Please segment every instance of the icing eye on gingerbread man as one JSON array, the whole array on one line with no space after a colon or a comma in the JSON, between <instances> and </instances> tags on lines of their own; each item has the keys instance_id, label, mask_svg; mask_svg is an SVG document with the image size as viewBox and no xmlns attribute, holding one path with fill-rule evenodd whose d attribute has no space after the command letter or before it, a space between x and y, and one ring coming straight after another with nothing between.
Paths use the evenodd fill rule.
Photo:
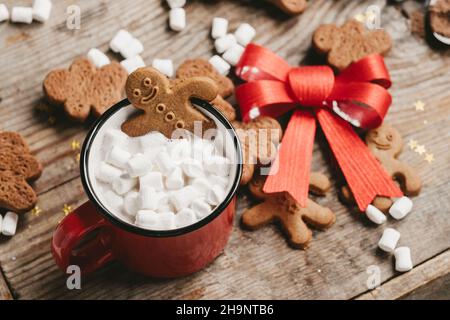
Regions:
<instances>
[{"instance_id":1,"label":"icing eye on gingerbread man","mask_svg":"<svg viewBox=\"0 0 450 320\"><path fill-rule=\"evenodd\" d=\"M216 98L218 90L216 85L213 80L205 77L195 77L184 79L170 80L154 68L148 67L138 69L128 77L126 85L126 93L129 100L133 106L143 111L138 115L128 120L122 124L122 131L133 137L143 135L151 131L158 131L170 138L175 130L180 129L184 129L193 132L195 122L199 120L202 124L202 129L205 130L215 127L215 123L194 107L189 99L194 98L198 98L210 102Z\"/></svg>"}]
</instances>

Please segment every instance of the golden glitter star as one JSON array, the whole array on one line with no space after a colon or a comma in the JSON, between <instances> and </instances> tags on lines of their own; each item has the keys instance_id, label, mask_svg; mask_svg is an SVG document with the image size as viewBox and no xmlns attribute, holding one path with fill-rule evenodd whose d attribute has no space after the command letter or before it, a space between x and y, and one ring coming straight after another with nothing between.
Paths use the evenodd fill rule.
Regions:
<instances>
[{"instance_id":1,"label":"golden glitter star","mask_svg":"<svg viewBox=\"0 0 450 320\"><path fill-rule=\"evenodd\" d=\"M65 216L67 216L72 210L71 206L67 205L69 204L64 204L63 210L62 210Z\"/></svg>"},{"instance_id":2,"label":"golden glitter star","mask_svg":"<svg viewBox=\"0 0 450 320\"><path fill-rule=\"evenodd\" d=\"M418 141L416 140L410 139L408 143L408 145L410 148L410 149L414 150L418 145Z\"/></svg>"},{"instance_id":3,"label":"golden glitter star","mask_svg":"<svg viewBox=\"0 0 450 320\"><path fill-rule=\"evenodd\" d=\"M77 140L72 140L71 145L72 150L79 150L80 148L80 142Z\"/></svg>"},{"instance_id":4,"label":"golden glitter star","mask_svg":"<svg viewBox=\"0 0 450 320\"><path fill-rule=\"evenodd\" d=\"M435 160L434 158L434 154L430 153L426 153L425 157L425 161L426 161L430 164Z\"/></svg>"},{"instance_id":5,"label":"golden glitter star","mask_svg":"<svg viewBox=\"0 0 450 320\"><path fill-rule=\"evenodd\" d=\"M417 145L417 146L414 151L421 155L425 153L426 151L426 149L424 145Z\"/></svg>"},{"instance_id":6,"label":"golden glitter star","mask_svg":"<svg viewBox=\"0 0 450 320\"><path fill-rule=\"evenodd\" d=\"M424 104L421 100L417 100L419 101L416 101L414 105L417 112L418 111L424 111L425 106L425 102Z\"/></svg>"},{"instance_id":7,"label":"golden glitter star","mask_svg":"<svg viewBox=\"0 0 450 320\"><path fill-rule=\"evenodd\" d=\"M356 15L355 14L354 19L361 23L364 23L366 19L366 16L364 14L360 13Z\"/></svg>"},{"instance_id":8,"label":"golden glitter star","mask_svg":"<svg viewBox=\"0 0 450 320\"><path fill-rule=\"evenodd\" d=\"M37 217L39 217L42 211L38 206L35 206L32 210L32 214Z\"/></svg>"}]
</instances>

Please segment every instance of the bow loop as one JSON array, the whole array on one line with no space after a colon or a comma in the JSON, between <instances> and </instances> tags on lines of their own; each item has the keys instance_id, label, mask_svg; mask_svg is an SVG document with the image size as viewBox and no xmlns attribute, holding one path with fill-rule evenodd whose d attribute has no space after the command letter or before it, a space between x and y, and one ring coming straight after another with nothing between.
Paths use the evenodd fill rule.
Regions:
<instances>
[{"instance_id":1,"label":"bow loop","mask_svg":"<svg viewBox=\"0 0 450 320\"><path fill-rule=\"evenodd\" d=\"M290 87L298 101L303 106L314 106L318 107L323 105L333 90L335 80L333 70L326 66L308 66L304 67L292 68L288 75L288 79Z\"/></svg>"}]
</instances>

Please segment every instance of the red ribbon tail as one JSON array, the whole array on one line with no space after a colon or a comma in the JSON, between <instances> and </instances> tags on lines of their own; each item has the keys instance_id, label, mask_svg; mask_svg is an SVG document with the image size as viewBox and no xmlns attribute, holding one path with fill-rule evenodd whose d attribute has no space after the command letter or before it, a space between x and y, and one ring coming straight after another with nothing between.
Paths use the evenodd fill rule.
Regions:
<instances>
[{"instance_id":1,"label":"red ribbon tail","mask_svg":"<svg viewBox=\"0 0 450 320\"><path fill-rule=\"evenodd\" d=\"M316 121L314 116L311 112L298 110L294 112L291 118L281 144L276 160L272 166L268 177L264 186L263 191L267 193L273 193L288 192L302 207L306 207L308 196L310 171L315 132L316 128Z\"/></svg>"},{"instance_id":2,"label":"red ribbon tail","mask_svg":"<svg viewBox=\"0 0 450 320\"><path fill-rule=\"evenodd\" d=\"M354 196L356 203L361 211L365 211L367 207L373 200L377 196L394 197L398 197L402 196L402 192L378 161L370 152L364 143L355 132L348 122L332 114L329 110L323 109L318 109L317 114L318 120L326 137L336 159Z\"/></svg>"}]
</instances>

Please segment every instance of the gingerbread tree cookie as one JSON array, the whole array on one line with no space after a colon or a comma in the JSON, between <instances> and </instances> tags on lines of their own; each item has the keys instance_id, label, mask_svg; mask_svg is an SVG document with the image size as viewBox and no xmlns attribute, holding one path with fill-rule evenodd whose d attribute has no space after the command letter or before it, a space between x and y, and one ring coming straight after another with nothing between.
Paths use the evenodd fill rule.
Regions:
<instances>
[{"instance_id":1,"label":"gingerbread tree cookie","mask_svg":"<svg viewBox=\"0 0 450 320\"><path fill-rule=\"evenodd\" d=\"M171 80L152 67L141 68L130 74L126 83L126 93L129 100L136 108L140 109L144 112L122 124L122 131L133 137L140 136L152 131L159 131L167 137L171 138L173 131L179 129L185 129L192 132L194 131L194 125L196 121L201 122L203 131L215 127L215 123L193 107L190 98L198 98L210 102L217 97L218 90L214 81L206 77L195 77L183 79Z\"/></svg>"},{"instance_id":2,"label":"gingerbread tree cookie","mask_svg":"<svg viewBox=\"0 0 450 320\"><path fill-rule=\"evenodd\" d=\"M274 222L279 222L287 235L288 241L294 248L306 248L312 239L312 233L307 225L313 226L319 229L325 229L331 227L334 223L336 219L334 213L329 209L321 206L308 198L306 207L302 207L287 193L271 195L265 194L262 190L266 177L262 176L255 176L249 185L249 190L251 194L263 202L245 211L242 216L242 223L244 227L255 230ZM330 183L326 177L319 173L312 173L310 181L311 191L315 191L323 196L330 188Z\"/></svg>"},{"instance_id":3,"label":"gingerbread tree cookie","mask_svg":"<svg viewBox=\"0 0 450 320\"><path fill-rule=\"evenodd\" d=\"M30 154L27 144L19 134L12 132L0 132L0 208L6 209L18 213L27 211L34 207L37 201L36 194L29 184L31 182L39 178L42 172L42 167L35 157Z\"/></svg>"},{"instance_id":4,"label":"gingerbread tree cookie","mask_svg":"<svg viewBox=\"0 0 450 320\"><path fill-rule=\"evenodd\" d=\"M378 128L371 130L367 133L365 141L369 149L385 169L390 176L399 183L406 196L414 196L419 194L421 187L421 180L417 173L408 165L397 159L403 148L403 140L399 132L388 124L384 124ZM376 197L372 204L383 212L387 212L393 203L390 198L382 197ZM353 196L348 186L344 186L341 191L341 196L345 203L354 204Z\"/></svg>"},{"instance_id":5,"label":"gingerbread tree cookie","mask_svg":"<svg viewBox=\"0 0 450 320\"><path fill-rule=\"evenodd\" d=\"M392 46L392 42L391 38L387 32L381 29L370 31L366 30L363 24L355 20L350 20L340 27L333 24L328 24L322 25L314 32L313 39L313 46L319 53L327 55L327 60L329 64L339 70L347 68L350 64L359 60L368 55L377 53L384 54L388 52Z\"/></svg>"},{"instance_id":6,"label":"gingerbread tree cookie","mask_svg":"<svg viewBox=\"0 0 450 320\"><path fill-rule=\"evenodd\" d=\"M46 77L43 84L44 92L50 103L59 106L63 106L66 113L71 119L81 122L85 121L91 112L97 117L99 116L110 107L122 99L124 87L127 76L126 70L118 63L114 62L98 69L86 58L78 58L72 64L68 70L62 69L51 71Z\"/></svg>"},{"instance_id":7,"label":"gingerbread tree cookie","mask_svg":"<svg viewBox=\"0 0 450 320\"><path fill-rule=\"evenodd\" d=\"M234 84L229 78L218 73L212 65L206 60L199 58L195 59L187 60L181 64L176 73L176 77L179 79L183 79L200 76L212 79L216 84L219 90L217 97L210 103L217 108L230 121L236 120L236 112L233 106L224 99L228 98L234 91Z\"/></svg>"}]
</instances>

